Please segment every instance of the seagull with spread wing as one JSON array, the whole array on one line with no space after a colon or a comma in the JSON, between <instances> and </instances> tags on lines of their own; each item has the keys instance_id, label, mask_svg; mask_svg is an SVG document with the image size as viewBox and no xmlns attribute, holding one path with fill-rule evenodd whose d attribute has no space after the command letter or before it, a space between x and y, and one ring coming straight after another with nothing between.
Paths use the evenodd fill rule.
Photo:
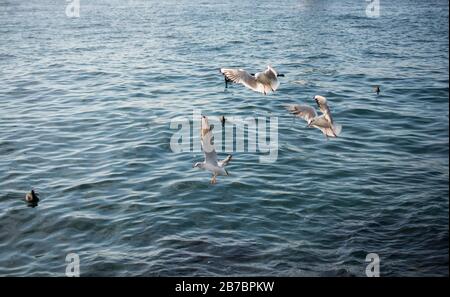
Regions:
<instances>
[{"instance_id":1,"label":"seagull with spread wing","mask_svg":"<svg viewBox=\"0 0 450 297\"><path fill-rule=\"evenodd\" d=\"M232 159L232 155L228 155L224 160L218 161L216 152L214 146L211 142L212 138L212 130L209 125L208 120L206 116L202 116L201 129L201 138L202 148L204 152L205 158L204 162L198 162L193 165L193 167L196 167L213 172L213 176L210 183L215 185L216 181L216 177L220 175L229 175L225 168Z\"/></svg>"},{"instance_id":2,"label":"seagull with spread wing","mask_svg":"<svg viewBox=\"0 0 450 297\"><path fill-rule=\"evenodd\" d=\"M279 83L278 77L284 77L284 74L279 74L275 69L268 65L266 70L262 72L254 74L249 73L243 69L231 69L221 68L220 71L224 76L225 80L225 86L227 87L228 82L239 83L252 90L258 92L262 93L265 95L270 92L275 92L279 86L280 82Z\"/></svg>"},{"instance_id":3,"label":"seagull with spread wing","mask_svg":"<svg viewBox=\"0 0 450 297\"><path fill-rule=\"evenodd\" d=\"M322 114L323 115L318 116L315 109L313 107L305 105L291 105L287 106L288 111L299 117L303 118L308 124L307 126L317 128L321 130L323 134L327 137L337 137L341 133L342 127L340 124L335 123L331 114L326 98L317 94L314 98Z\"/></svg>"}]
</instances>

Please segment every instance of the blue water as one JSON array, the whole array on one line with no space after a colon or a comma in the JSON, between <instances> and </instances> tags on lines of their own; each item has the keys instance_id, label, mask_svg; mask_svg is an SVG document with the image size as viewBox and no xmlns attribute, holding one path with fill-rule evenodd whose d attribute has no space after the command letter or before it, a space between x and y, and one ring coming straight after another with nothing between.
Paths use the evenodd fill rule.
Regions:
<instances>
[{"instance_id":1,"label":"blue water","mask_svg":"<svg viewBox=\"0 0 450 297\"><path fill-rule=\"evenodd\" d=\"M230 0L218 5L213 1L91 1L81 0L80 18L68 18L65 13L66 2L62 0L0 1L0 276L65 276L67 253L79 254L81 276L263 276L365 276L367 253L379 254L381 276L448 276L449 204L449 56L448 1L381 1L380 18L367 18L365 1L278 1ZM170 129L171 118L190 117L194 108L210 116L278 117L278 158L276 163L259 163L259 153L234 152L228 177L219 177L217 185L209 185L210 174L191 166L202 159L201 152L172 153L169 142L175 130ZM344 126L341 137L327 141L318 129L310 129L287 113L282 105L294 103L314 105L312 97L318 94L328 97L335 120ZM263 70L268 63L286 75L276 93L265 97L235 84L225 90L219 67L241 67L253 72ZM33 186L42 197L37 207L29 207L22 198ZM381 85L381 93L377 97L371 87Z\"/></svg>"}]
</instances>

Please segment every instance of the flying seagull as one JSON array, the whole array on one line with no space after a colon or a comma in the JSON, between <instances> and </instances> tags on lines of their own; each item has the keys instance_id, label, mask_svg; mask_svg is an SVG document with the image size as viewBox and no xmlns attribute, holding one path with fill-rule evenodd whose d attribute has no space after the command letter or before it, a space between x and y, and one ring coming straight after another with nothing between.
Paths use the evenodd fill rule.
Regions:
<instances>
[{"instance_id":1,"label":"flying seagull","mask_svg":"<svg viewBox=\"0 0 450 297\"><path fill-rule=\"evenodd\" d=\"M263 72L252 74L242 69L231 69L221 68L220 71L224 76L225 82L225 86L227 88L228 82L239 83L254 91L262 93L265 95L270 92L275 92L279 86L279 82L278 77L284 77L284 74L280 74L276 72L277 71L270 66L267 66L267 69Z\"/></svg>"},{"instance_id":2,"label":"flying seagull","mask_svg":"<svg viewBox=\"0 0 450 297\"><path fill-rule=\"evenodd\" d=\"M335 123L332 116L325 97L318 95L317 94L314 98L322 114L323 115L318 116L315 109L313 107L305 105L291 105L287 106L288 111L304 119L308 123L307 127L314 127L320 129L326 137L337 137L341 133L342 127L340 124Z\"/></svg>"},{"instance_id":3,"label":"flying seagull","mask_svg":"<svg viewBox=\"0 0 450 297\"><path fill-rule=\"evenodd\" d=\"M201 140L203 151L204 151L205 159L203 162L198 162L193 165L193 167L197 167L206 170L210 171L214 174L210 182L212 184L216 184L216 177L220 175L229 175L225 167L231 160L233 156L229 155L222 161L218 161L216 152L214 146L211 142L212 138L212 134L211 129L206 116L202 116L201 129Z\"/></svg>"}]
</instances>

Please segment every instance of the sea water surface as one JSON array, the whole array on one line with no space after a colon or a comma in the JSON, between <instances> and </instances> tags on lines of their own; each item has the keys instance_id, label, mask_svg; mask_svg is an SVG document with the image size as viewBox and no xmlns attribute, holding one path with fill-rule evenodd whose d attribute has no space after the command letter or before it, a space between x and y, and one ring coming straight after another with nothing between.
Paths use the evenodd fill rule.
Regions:
<instances>
[{"instance_id":1,"label":"sea water surface","mask_svg":"<svg viewBox=\"0 0 450 297\"><path fill-rule=\"evenodd\" d=\"M229 0L222 4L211 1L81 0L80 17L68 18L65 0L0 0L0 276L65 276L67 253L79 254L81 276L365 276L367 253L379 254L381 276L448 276L449 208L449 58L448 1L381 1L380 17L371 18L366 15L366 0L306 1ZM204 157L198 152L173 153L169 142L176 130L170 128L171 119L191 116L194 109L211 116L274 117L278 118L278 155L275 163L259 163L260 152L234 152L228 177L219 177L217 185L209 185L210 174L191 166ZM293 103L314 105L313 95L327 96L336 122L343 124L341 138L326 140L318 129L307 129L304 121L296 120L284 110L284 105ZM226 91L219 67L240 67L256 73L269 64L285 74L277 93L265 96L233 84ZM23 196L34 186L42 198L37 207L28 207ZM371 90L375 84L382 88L378 96Z\"/></svg>"}]
</instances>

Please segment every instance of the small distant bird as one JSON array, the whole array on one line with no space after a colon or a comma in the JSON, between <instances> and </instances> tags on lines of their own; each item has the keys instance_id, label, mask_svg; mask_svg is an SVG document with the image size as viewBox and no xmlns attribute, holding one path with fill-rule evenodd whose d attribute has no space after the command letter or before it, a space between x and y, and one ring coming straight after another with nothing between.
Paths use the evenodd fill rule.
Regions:
<instances>
[{"instance_id":1,"label":"small distant bird","mask_svg":"<svg viewBox=\"0 0 450 297\"><path fill-rule=\"evenodd\" d=\"M206 170L210 171L214 174L210 182L212 184L216 184L216 177L220 175L229 175L225 168L232 159L232 155L228 155L224 160L218 161L216 152L214 146L211 142L212 138L212 134L211 129L206 116L202 116L201 129L201 140L202 148L204 152L205 160L202 162L198 162L193 165L194 169L196 167Z\"/></svg>"},{"instance_id":2,"label":"small distant bird","mask_svg":"<svg viewBox=\"0 0 450 297\"><path fill-rule=\"evenodd\" d=\"M270 66L267 66L267 68L264 72L253 74L249 73L242 69L231 69L221 68L220 71L224 76L225 80L225 87L227 88L228 82L239 83L254 91L262 93L265 95L270 92L275 92L279 86L280 82L279 83L278 77L284 77L284 74L278 74L276 70Z\"/></svg>"},{"instance_id":3,"label":"small distant bird","mask_svg":"<svg viewBox=\"0 0 450 297\"><path fill-rule=\"evenodd\" d=\"M35 203L39 202L39 196L34 190L33 188L31 191L26 194L25 199L27 202L31 203Z\"/></svg>"},{"instance_id":4,"label":"small distant bird","mask_svg":"<svg viewBox=\"0 0 450 297\"><path fill-rule=\"evenodd\" d=\"M376 92L378 96L380 92L380 86L376 85L378 86L374 86L373 88L374 92Z\"/></svg>"},{"instance_id":5,"label":"small distant bird","mask_svg":"<svg viewBox=\"0 0 450 297\"><path fill-rule=\"evenodd\" d=\"M222 115L220 118L220 120L223 128L225 126L225 122L226 120L224 116Z\"/></svg>"},{"instance_id":6,"label":"small distant bird","mask_svg":"<svg viewBox=\"0 0 450 297\"><path fill-rule=\"evenodd\" d=\"M288 111L304 119L308 123L307 127L314 127L320 129L326 137L337 137L341 133L342 127L340 124L335 123L332 116L325 97L318 95L317 94L314 98L319 108L323 115L318 116L314 108L310 106L304 105L291 105L287 106Z\"/></svg>"}]
</instances>

